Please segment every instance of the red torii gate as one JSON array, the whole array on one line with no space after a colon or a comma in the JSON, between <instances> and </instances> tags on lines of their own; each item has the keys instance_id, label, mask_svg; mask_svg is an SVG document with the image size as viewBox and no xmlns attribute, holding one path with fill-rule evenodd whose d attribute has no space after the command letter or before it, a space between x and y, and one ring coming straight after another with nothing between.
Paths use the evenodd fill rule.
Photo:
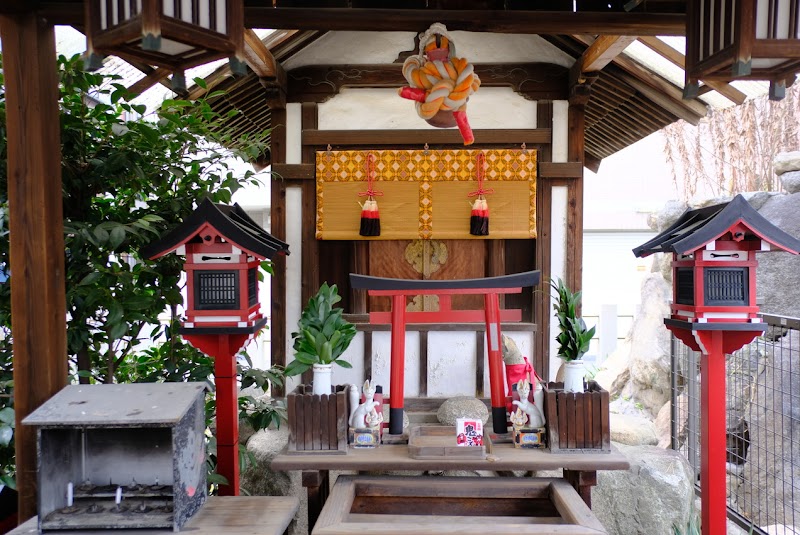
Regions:
<instances>
[{"instance_id":1,"label":"red torii gate","mask_svg":"<svg viewBox=\"0 0 800 535\"><path fill-rule=\"evenodd\" d=\"M443 280L423 280L397 279L350 274L351 288L366 290L370 296L391 296L391 312L370 312L370 324L391 324L390 413L389 434L402 435L404 400L405 327L407 323L449 323L453 322L476 323L485 320L488 353L493 427L494 433L507 433L505 396L502 363L500 321L521 321L521 309L500 309L498 295L503 294L520 293L523 287L536 286L540 280L540 271L530 271L524 273L477 279ZM406 311L406 299L407 295L437 295L439 299L439 311ZM452 310L451 305L451 295L483 294L485 298L484 310Z\"/></svg>"}]
</instances>

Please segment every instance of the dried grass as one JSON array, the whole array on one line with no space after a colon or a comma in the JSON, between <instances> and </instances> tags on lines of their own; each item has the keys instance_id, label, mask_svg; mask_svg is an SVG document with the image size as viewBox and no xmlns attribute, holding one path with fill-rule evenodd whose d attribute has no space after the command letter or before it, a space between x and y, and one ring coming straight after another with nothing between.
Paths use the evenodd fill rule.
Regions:
<instances>
[{"instance_id":1,"label":"dried grass","mask_svg":"<svg viewBox=\"0 0 800 535\"><path fill-rule=\"evenodd\" d=\"M781 186L773 171L773 159L778 153L800 150L800 83L786 90L786 97L781 101L770 101L766 96L749 100L739 106L718 110L713 110L696 127L681 120L662 129L666 141L664 151L678 193L686 201L700 194L715 196L726 196L748 191L779 191Z\"/></svg>"}]
</instances>

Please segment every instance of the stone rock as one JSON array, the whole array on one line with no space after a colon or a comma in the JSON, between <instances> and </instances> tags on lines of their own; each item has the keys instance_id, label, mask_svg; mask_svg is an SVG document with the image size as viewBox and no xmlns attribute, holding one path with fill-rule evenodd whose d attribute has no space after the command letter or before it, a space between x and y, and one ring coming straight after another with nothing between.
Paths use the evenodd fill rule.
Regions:
<instances>
[{"instance_id":1,"label":"stone rock","mask_svg":"<svg viewBox=\"0 0 800 535\"><path fill-rule=\"evenodd\" d=\"M778 196L783 194L776 192L772 192L756 191L754 192L743 192L742 195L755 210L760 210L763 205L774 196Z\"/></svg>"},{"instance_id":2,"label":"stone rock","mask_svg":"<svg viewBox=\"0 0 800 535\"><path fill-rule=\"evenodd\" d=\"M776 155L773 160L773 170L777 175L781 175L787 172L792 171L800 170L800 151L793 151L791 152L784 152Z\"/></svg>"},{"instance_id":3,"label":"stone rock","mask_svg":"<svg viewBox=\"0 0 800 535\"><path fill-rule=\"evenodd\" d=\"M634 446L616 445L627 457L632 467L627 471L597 471L598 483L592 494L592 509L610 535L673 535L673 526L687 526L692 509L692 503L694 499L693 473L686 459L677 452L652 446Z\"/></svg>"},{"instance_id":4,"label":"stone rock","mask_svg":"<svg viewBox=\"0 0 800 535\"><path fill-rule=\"evenodd\" d=\"M489 418L489 412L485 404L480 400L474 397L468 396L458 396L446 400L440 407L437 413L438 420L441 424L449 426L456 426L456 418L480 418L485 425Z\"/></svg>"},{"instance_id":5,"label":"stone rock","mask_svg":"<svg viewBox=\"0 0 800 535\"><path fill-rule=\"evenodd\" d=\"M606 359L595 376L595 381L607 391L612 399L621 395L621 391L630 380L630 336L627 336L622 342L618 343L617 347Z\"/></svg>"},{"instance_id":6,"label":"stone rock","mask_svg":"<svg viewBox=\"0 0 800 535\"><path fill-rule=\"evenodd\" d=\"M780 180L783 188L790 194L792 194L800 192L800 171L794 170L796 171L790 171L785 173L780 176Z\"/></svg>"},{"instance_id":7,"label":"stone rock","mask_svg":"<svg viewBox=\"0 0 800 535\"><path fill-rule=\"evenodd\" d=\"M649 274L642 283L642 307L631 328L630 383L630 394L632 399L640 404L654 416L670 398L670 372L671 368L670 355L670 332L664 327L663 319L669 315L669 301L671 297L671 285L657 274Z\"/></svg>"},{"instance_id":8,"label":"stone rock","mask_svg":"<svg viewBox=\"0 0 800 535\"><path fill-rule=\"evenodd\" d=\"M611 401L610 400L609 409L610 413L631 416L650 420L651 418L649 412L645 411L641 404L630 399L628 394L624 393L623 395Z\"/></svg>"},{"instance_id":9,"label":"stone rock","mask_svg":"<svg viewBox=\"0 0 800 535\"><path fill-rule=\"evenodd\" d=\"M672 413L671 409L672 405L671 401L665 404L658 413L654 423L658 447L665 448L671 448L671 425Z\"/></svg>"},{"instance_id":10,"label":"stone rock","mask_svg":"<svg viewBox=\"0 0 800 535\"><path fill-rule=\"evenodd\" d=\"M788 372L795 369L797 356L800 351L800 333L788 330L788 334L776 341L774 352L768 344L767 365L757 378L754 388L753 400L744 416L749 426L749 443L741 483L736 492L737 505L743 515L759 525L778 523L791 525L794 511L800 510L800 493L795 492L793 485L786 485L781 482L800 481L800 466L791 460L800 458L800 441L791 439L800 432L800 404L796 403L797 394L800 390L800 374ZM782 504L776 510L774 503Z\"/></svg>"},{"instance_id":11,"label":"stone rock","mask_svg":"<svg viewBox=\"0 0 800 535\"><path fill-rule=\"evenodd\" d=\"M256 462L242 471L240 479L241 488L250 495L259 496L296 496L300 498L300 506L294 521L290 526L290 535L303 535L308 533L307 512L307 498L305 490L301 484L301 475L299 471L282 472L272 470L269 465L277 454L286 447L288 440L288 425L283 425L279 429L259 431L252 436L247 443L247 451L252 454Z\"/></svg>"},{"instance_id":12,"label":"stone rock","mask_svg":"<svg viewBox=\"0 0 800 535\"><path fill-rule=\"evenodd\" d=\"M671 296L671 286L659 273L650 273L644 279L642 285L642 305L625 340L605 362L596 376L598 383L608 390L612 399L622 397L645 410L649 417L653 418L670 397L670 334L663 324L663 318L669 316L669 300Z\"/></svg>"},{"instance_id":13,"label":"stone rock","mask_svg":"<svg viewBox=\"0 0 800 535\"><path fill-rule=\"evenodd\" d=\"M800 317L800 300L795 289L800 288L800 256L782 252L773 252L758 255L759 267L757 271L757 288L759 300L763 302L761 308L762 312L784 315L794 317ZM800 238L800 220L797 216L800 211L800 192L795 194L775 196L765 203L759 212L762 216L781 229L796 238Z\"/></svg>"},{"instance_id":14,"label":"stone rock","mask_svg":"<svg viewBox=\"0 0 800 535\"><path fill-rule=\"evenodd\" d=\"M611 441L633 446L640 445L656 445L658 442L655 425L649 419L625 414L610 413L610 425Z\"/></svg>"},{"instance_id":15,"label":"stone rock","mask_svg":"<svg viewBox=\"0 0 800 535\"><path fill-rule=\"evenodd\" d=\"M674 200L670 200L666 204L663 209L659 212L650 216L648 219L648 224L650 228L660 233L662 231L672 224L688 209L688 205L686 202Z\"/></svg>"}]
</instances>

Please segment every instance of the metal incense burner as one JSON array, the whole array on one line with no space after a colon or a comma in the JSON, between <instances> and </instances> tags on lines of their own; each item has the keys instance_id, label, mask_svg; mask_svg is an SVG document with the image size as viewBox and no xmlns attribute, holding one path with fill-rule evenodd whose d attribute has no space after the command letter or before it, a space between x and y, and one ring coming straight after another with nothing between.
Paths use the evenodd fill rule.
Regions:
<instances>
[{"instance_id":1,"label":"metal incense burner","mask_svg":"<svg viewBox=\"0 0 800 535\"><path fill-rule=\"evenodd\" d=\"M22 424L38 426L38 509L40 530L140 528L170 528L177 532L206 500L206 477L204 447L204 383L150 383L117 385L75 385L64 388L25 419Z\"/></svg>"}]
</instances>

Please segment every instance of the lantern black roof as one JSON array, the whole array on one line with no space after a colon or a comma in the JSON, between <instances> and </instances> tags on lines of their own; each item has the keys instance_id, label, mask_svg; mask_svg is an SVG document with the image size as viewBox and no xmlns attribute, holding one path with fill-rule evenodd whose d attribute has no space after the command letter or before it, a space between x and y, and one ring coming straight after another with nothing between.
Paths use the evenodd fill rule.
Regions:
<instances>
[{"instance_id":1,"label":"lantern black roof","mask_svg":"<svg viewBox=\"0 0 800 535\"><path fill-rule=\"evenodd\" d=\"M198 234L205 224L211 225L229 242L261 259L271 259L277 254L289 254L288 244L272 236L251 219L238 204L229 205L214 203L207 197L182 223L155 242L142 249L141 253L144 258L154 259L171 252L183 244L199 239Z\"/></svg>"},{"instance_id":2,"label":"lantern black roof","mask_svg":"<svg viewBox=\"0 0 800 535\"><path fill-rule=\"evenodd\" d=\"M647 242L632 251L637 258L660 252L666 253L689 254L722 236L740 222L749 229L744 238L746 240L765 240L776 248L795 254L800 253L800 241L774 225L762 216L739 193L729 202L685 211L675 223Z\"/></svg>"}]
</instances>

